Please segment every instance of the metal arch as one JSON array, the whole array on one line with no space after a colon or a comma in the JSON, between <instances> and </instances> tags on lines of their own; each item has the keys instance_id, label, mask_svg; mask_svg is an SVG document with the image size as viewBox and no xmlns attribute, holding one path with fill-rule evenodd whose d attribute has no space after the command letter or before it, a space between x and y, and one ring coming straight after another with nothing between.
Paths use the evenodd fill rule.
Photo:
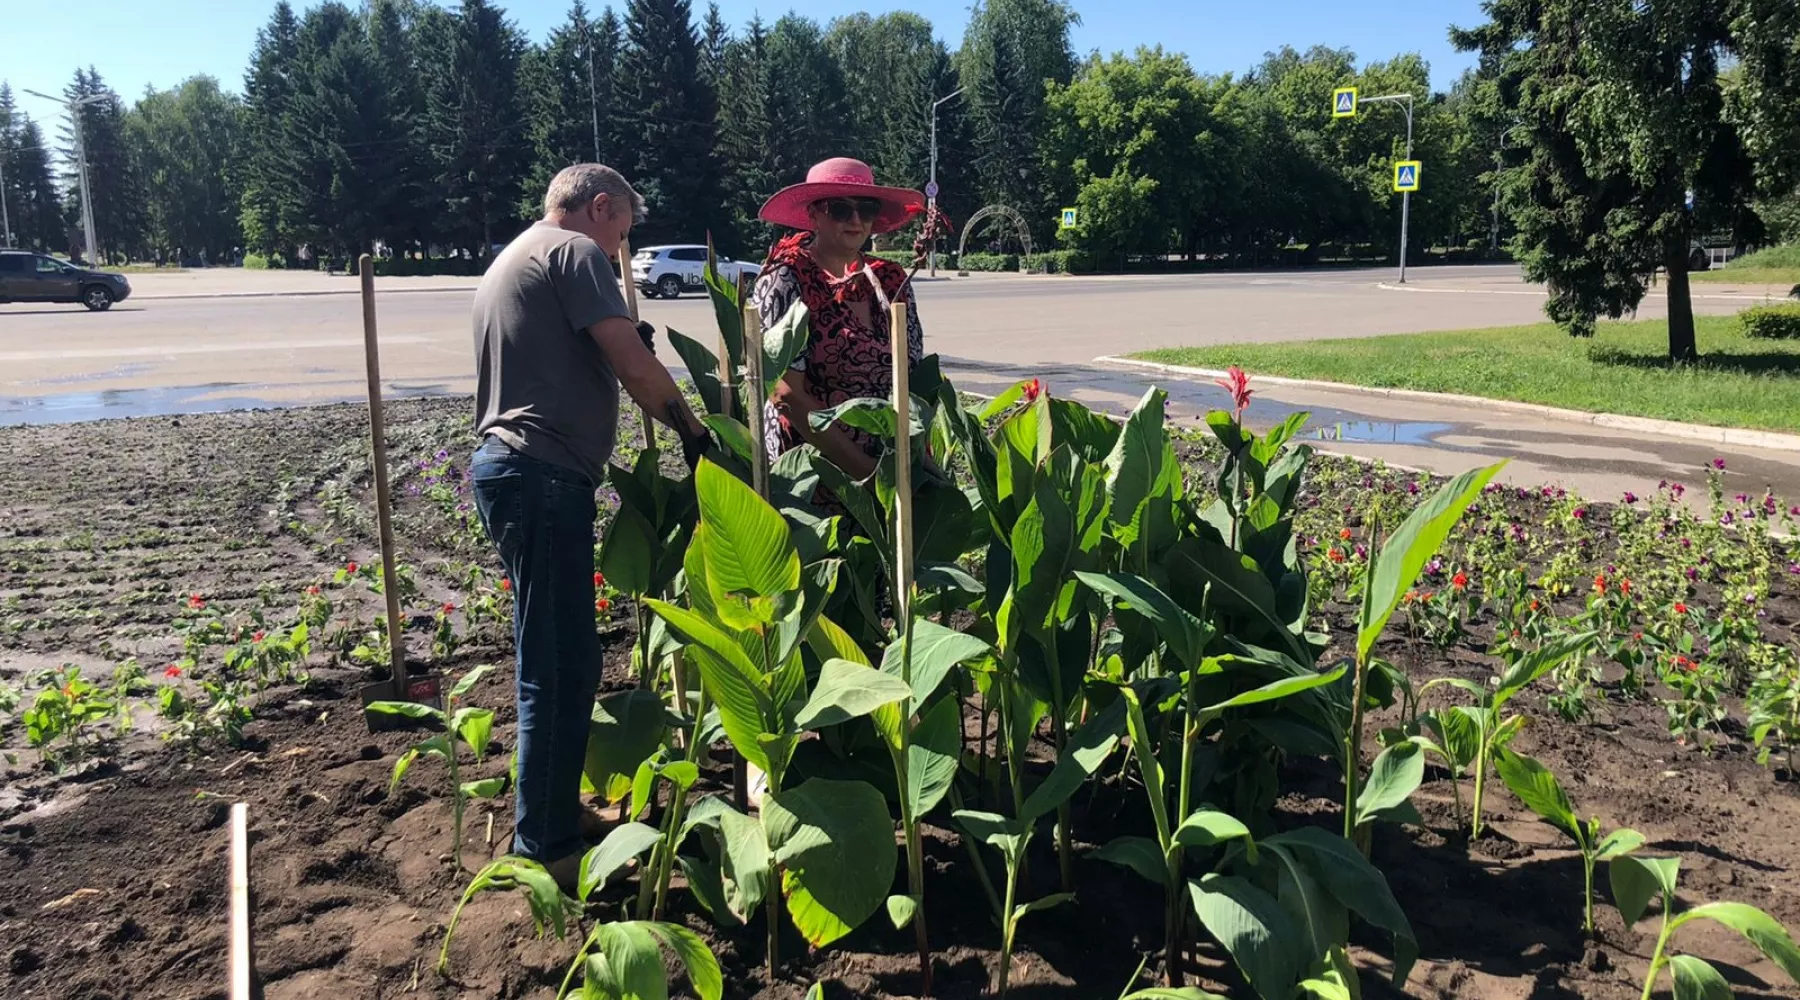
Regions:
<instances>
[{"instance_id":1,"label":"metal arch","mask_svg":"<svg viewBox=\"0 0 1800 1000\"><path fill-rule=\"evenodd\" d=\"M1025 255L1034 253L1031 237L1024 217L1014 209L1004 204L996 204L982 208L969 218L963 229L958 246L957 257L960 262L964 254L969 236L978 229L979 224L991 218L998 217L1003 221L1012 225L1015 229Z\"/></svg>"}]
</instances>

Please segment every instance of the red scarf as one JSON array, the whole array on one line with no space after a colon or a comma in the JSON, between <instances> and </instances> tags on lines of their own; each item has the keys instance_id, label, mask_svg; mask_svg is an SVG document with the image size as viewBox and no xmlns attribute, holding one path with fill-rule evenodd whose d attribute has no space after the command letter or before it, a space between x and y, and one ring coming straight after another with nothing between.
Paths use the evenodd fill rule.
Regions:
<instances>
[{"instance_id":1,"label":"red scarf","mask_svg":"<svg viewBox=\"0 0 1800 1000\"><path fill-rule=\"evenodd\" d=\"M784 265L791 267L798 278L803 300L813 316L814 329L831 329L851 321L852 314L848 304L876 299L874 283L861 273L866 269L880 285L887 302L907 301L909 295L902 292L906 285L907 274L903 268L883 259L859 256L842 276L832 275L823 268L809 251L813 236L810 232L798 232L780 240L771 249L765 267ZM870 312L878 331L885 332L886 308L874 308Z\"/></svg>"}]
</instances>

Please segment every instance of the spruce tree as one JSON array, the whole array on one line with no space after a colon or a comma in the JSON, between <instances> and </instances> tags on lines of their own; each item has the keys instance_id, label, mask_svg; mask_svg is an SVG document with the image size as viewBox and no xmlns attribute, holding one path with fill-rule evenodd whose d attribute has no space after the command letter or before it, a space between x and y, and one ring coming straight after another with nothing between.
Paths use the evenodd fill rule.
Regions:
<instances>
[{"instance_id":1,"label":"spruce tree","mask_svg":"<svg viewBox=\"0 0 1800 1000\"><path fill-rule=\"evenodd\" d=\"M88 169L93 221L98 248L89 248L88 257L97 260L122 260L145 249L142 242L143 227L142 198L123 134L123 104L94 68L78 71L64 93L69 100L97 98L81 105L76 112L80 117L82 146ZM81 196L75 135L72 124L66 122L62 134L63 146L60 152L68 166L64 181L69 193L68 208L79 218Z\"/></svg>"},{"instance_id":2,"label":"spruce tree","mask_svg":"<svg viewBox=\"0 0 1800 1000\"><path fill-rule=\"evenodd\" d=\"M516 27L488 0L463 0L455 16L449 19L447 48L428 89L430 147L448 212L449 236L483 256L490 255L497 238L510 235L529 159L523 110L518 93L518 70L526 45Z\"/></svg>"},{"instance_id":3,"label":"spruce tree","mask_svg":"<svg viewBox=\"0 0 1800 1000\"><path fill-rule=\"evenodd\" d=\"M242 178L240 218L248 249L265 254L290 253L296 241L283 225L279 208L293 182L286 153L284 123L291 99L298 44L299 25L287 0L279 0L268 24L259 31L245 82L244 134L238 165Z\"/></svg>"},{"instance_id":4,"label":"spruce tree","mask_svg":"<svg viewBox=\"0 0 1800 1000\"><path fill-rule=\"evenodd\" d=\"M690 0L629 0L625 21L626 42L619 81L619 112L631 133L618 163L646 200L649 212L637 242L696 242L724 221L717 153L715 148L717 96L700 73L700 45L692 23Z\"/></svg>"}]
</instances>

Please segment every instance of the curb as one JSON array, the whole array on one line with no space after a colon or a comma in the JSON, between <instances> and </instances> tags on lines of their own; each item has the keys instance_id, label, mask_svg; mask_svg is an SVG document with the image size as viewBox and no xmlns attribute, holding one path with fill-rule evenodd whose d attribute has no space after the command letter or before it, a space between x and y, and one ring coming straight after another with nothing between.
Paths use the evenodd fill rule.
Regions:
<instances>
[{"instance_id":1,"label":"curb","mask_svg":"<svg viewBox=\"0 0 1800 1000\"><path fill-rule=\"evenodd\" d=\"M1403 285L1386 282L1377 282L1376 287L1380 290L1411 293L1483 295L1511 295L1516 296L1547 297L1548 293L1540 290L1516 289L1448 288L1438 288ZM1747 293L1720 293L1690 292L1690 299L1702 299L1759 302L1773 300L1779 301L1784 297L1779 293L1751 294ZM1645 298L1667 298L1667 291L1646 291Z\"/></svg>"},{"instance_id":2,"label":"curb","mask_svg":"<svg viewBox=\"0 0 1800 1000\"><path fill-rule=\"evenodd\" d=\"M143 301L285 297L313 297L360 294L360 288L340 289L234 292L209 292L150 294L133 294L130 298ZM377 288L377 292L383 294L415 294L476 291L476 285L421 288Z\"/></svg>"},{"instance_id":3,"label":"curb","mask_svg":"<svg viewBox=\"0 0 1800 1000\"><path fill-rule=\"evenodd\" d=\"M1258 375L1256 381L1266 384L1444 404L1459 404L1562 420L1606 428L1722 445L1800 453L1800 435L1566 409L1537 404L1467 395L1357 385L1348 383ZM1183 377L1215 379L1227 376L1222 370L1173 365L1115 356L1095 357L1094 363L1152 370Z\"/></svg>"}]
</instances>

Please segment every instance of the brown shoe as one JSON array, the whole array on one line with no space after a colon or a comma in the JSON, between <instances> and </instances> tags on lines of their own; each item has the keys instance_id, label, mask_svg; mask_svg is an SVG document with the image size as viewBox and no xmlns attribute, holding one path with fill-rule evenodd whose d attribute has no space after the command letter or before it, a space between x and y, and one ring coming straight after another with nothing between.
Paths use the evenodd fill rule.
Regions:
<instances>
[{"instance_id":1,"label":"brown shoe","mask_svg":"<svg viewBox=\"0 0 1800 1000\"><path fill-rule=\"evenodd\" d=\"M544 867L564 893L572 898L577 894L582 863L586 851L579 851L548 863Z\"/></svg>"},{"instance_id":2,"label":"brown shoe","mask_svg":"<svg viewBox=\"0 0 1800 1000\"><path fill-rule=\"evenodd\" d=\"M580 811L578 823L581 837L585 840L600 840L609 830L613 824L606 819L599 810L590 805L583 803Z\"/></svg>"}]
</instances>

